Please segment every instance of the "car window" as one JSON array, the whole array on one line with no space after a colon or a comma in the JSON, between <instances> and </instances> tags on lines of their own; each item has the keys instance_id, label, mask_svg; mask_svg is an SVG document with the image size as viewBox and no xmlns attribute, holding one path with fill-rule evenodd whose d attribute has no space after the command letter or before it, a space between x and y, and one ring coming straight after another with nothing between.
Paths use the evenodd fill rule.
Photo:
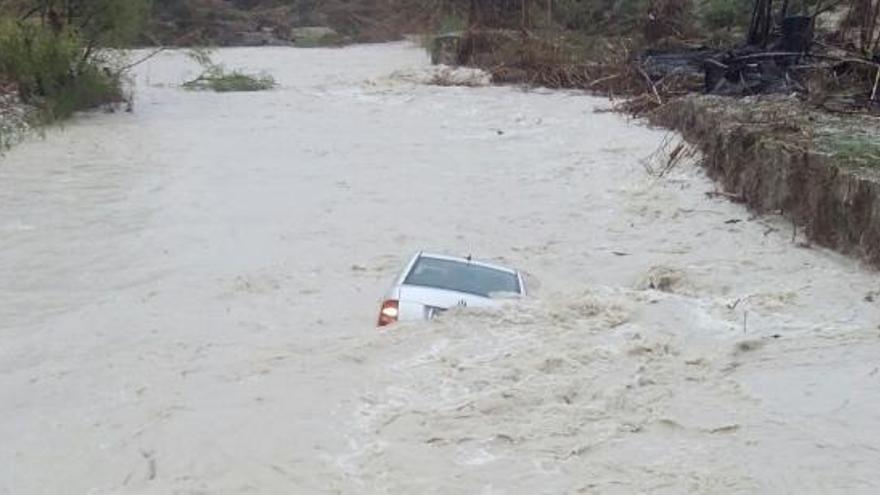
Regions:
<instances>
[{"instance_id":1,"label":"car window","mask_svg":"<svg viewBox=\"0 0 880 495\"><path fill-rule=\"evenodd\" d=\"M473 264L450 260L426 257L420 257L404 281L404 284L437 288L474 294L487 297L494 293L520 293L519 278L513 273Z\"/></svg>"}]
</instances>

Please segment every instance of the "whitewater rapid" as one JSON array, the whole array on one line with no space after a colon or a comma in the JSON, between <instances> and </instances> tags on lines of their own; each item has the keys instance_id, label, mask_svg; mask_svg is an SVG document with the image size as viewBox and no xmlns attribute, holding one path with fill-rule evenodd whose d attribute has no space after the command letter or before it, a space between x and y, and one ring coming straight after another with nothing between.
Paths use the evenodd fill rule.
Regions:
<instances>
[{"instance_id":1,"label":"whitewater rapid","mask_svg":"<svg viewBox=\"0 0 880 495\"><path fill-rule=\"evenodd\" d=\"M876 493L880 487L880 285L876 274L852 260L810 245L779 217L758 217L718 195L692 159L659 178L649 173L651 155L675 136L602 110L610 103L581 93L484 86L438 87L423 50L405 43L330 49L227 49L216 54L229 67L271 72L281 86L270 92L229 94L188 92L178 86L199 70L182 52L164 52L137 68L134 113L89 113L16 147L0 158L0 493ZM454 311L428 324L403 324L381 333L374 328L380 296L405 259L421 248L506 263L527 271L532 297L497 311Z\"/></svg>"}]
</instances>

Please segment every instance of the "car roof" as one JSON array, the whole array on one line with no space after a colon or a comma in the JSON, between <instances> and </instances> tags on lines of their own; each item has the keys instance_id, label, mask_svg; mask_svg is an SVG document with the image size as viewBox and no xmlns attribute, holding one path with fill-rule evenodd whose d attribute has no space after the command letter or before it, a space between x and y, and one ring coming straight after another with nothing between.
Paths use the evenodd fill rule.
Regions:
<instances>
[{"instance_id":1,"label":"car roof","mask_svg":"<svg viewBox=\"0 0 880 495\"><path fill-rule=\"evenodd\" d=\"M423 252L419 252L417 256L419 258L429 258L453 261L467 264L471 264L488 268L513 274L518 274L518 271L507 267L479 261L462 257L431 253Z\"/></svg>"}]
</instances>

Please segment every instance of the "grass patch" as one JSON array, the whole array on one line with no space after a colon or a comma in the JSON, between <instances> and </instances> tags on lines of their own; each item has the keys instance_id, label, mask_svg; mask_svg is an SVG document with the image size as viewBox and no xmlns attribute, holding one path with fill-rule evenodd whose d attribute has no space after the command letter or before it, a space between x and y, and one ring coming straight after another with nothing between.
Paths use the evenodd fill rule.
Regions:
<instances>
[{"instance_id":1,"label":"grass patch","mask_svg":"<svg viewBox=\"0 0 880 495\"><path fill-rule=\"evenodd\" d=\"M880 143L875 136L862 135L856 134L837 134L827 136L822 140L823 148L835 158L840 160L847 164L865 168L880 169Z\"/></svg>"}]
</instances>

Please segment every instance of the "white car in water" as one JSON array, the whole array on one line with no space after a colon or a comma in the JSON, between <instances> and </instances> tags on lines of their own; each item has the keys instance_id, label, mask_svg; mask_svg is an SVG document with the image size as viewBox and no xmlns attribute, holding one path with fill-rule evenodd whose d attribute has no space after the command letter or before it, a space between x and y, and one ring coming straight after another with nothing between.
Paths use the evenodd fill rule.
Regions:
<instances>
[{"instance_id":1,"label":"white car in water","mask_svg":"<svg viewBox=\"0 0 880 495\"><path fill-rule=\"evenodd\" d=\"M512 269L486 263L474 261L469 257L464 258L419 252L412 258L386 294L380 308L378 326L385 326L401 320L427 320L452 307L490 307L498 305L500 298L518 297L526 293L521 273Z\"/></svg>"}]
</instances>

